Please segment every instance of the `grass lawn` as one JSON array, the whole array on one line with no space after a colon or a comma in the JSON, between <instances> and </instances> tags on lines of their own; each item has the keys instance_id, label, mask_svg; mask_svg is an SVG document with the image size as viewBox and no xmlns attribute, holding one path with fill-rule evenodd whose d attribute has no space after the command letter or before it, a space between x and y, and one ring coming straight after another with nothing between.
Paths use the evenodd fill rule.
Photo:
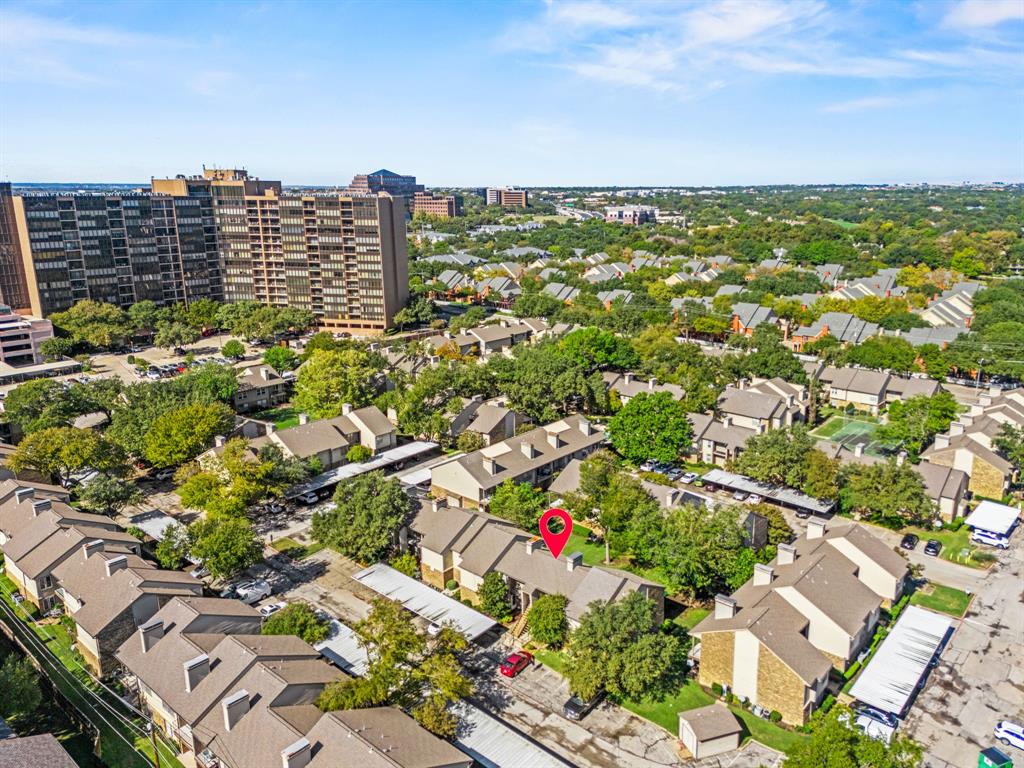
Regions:
<instances>
[{"instance_id":1,"label":"grass lawn","mask_svg":"<svg viewBox=\"0 0 1024 768\"><path fill-rule=\"evenodd\" d=\"M604 564L605 551L603 544L588 543L587 538L591 534L591 530L575 522L572 531L564 551L567 555L578 551L583 553L584 563L591 566Z\"/></svg>"},{"instance_id":2,"label":"grass lawn","mask_svg":"<svg viewBox=\"0 0 1024 768\"><path fill-rule=\"evenodd\" d=\"M310 556L322 550L324 545L315 542L309 545L304 545L293 539L288 537L283 537L272 542L270 546L277 551L285 554L295 560L300 560Z\"/></svg>"},{"instance_id":3,"label":"grass lawn","mask_svg":"<svg viewBox=\"0 0 1024 768\"><path fill-rule=\"evenodd\" d=\"M275 424L276 429L281 430L299 425L299 410L289 407L282 407L273 409L262 411L253 415L253 418L271 422Z\"/></svg>"},{"instance_id":4,"label":"grass lawn","mask_svg":"<svg viewBox=\"0 0 1024 768\"><path fill-rule=\"evenodd\" d=\"M942 548L939 554L940 558L962 565L975 568L986 568L990 563L976 559L975 555L979 553L987 553L985 549L976 546L970 542L970 529L963 525L959 530L955 531L940 529L926 529L914 527L905 529L905 531L915 533L924 541L935 539L942 543Z\"/></svg>"},{"instance_id":5,"label":"grass lawn","mask_svg":"<svg viewBox=\"0 0 1024 768\"><path fill-rule=\"evenodd\" d=\"M939 584L932 584L922 589L914 592L910 600L911 604L916 605L959 618L963 616L972 597L965 592L955 588Z\"/></svg>"},{"instance_id":6,"label":"grass lawn","mask_svg":"<svg viewBox=\"0 0 1024 768\"><path fill-rule=\"evenodd\" d=\"M565 657L562 652L549 649L539 650L531 650L537 660L560 674L563 674L565 661Z\"/></svg>"},{"instance_id":7,"label":"grass lawn","mask_svg":"<svg viewBox=\"0 0 1024 768\"><path fill-rule=\"evenodd\" d=\"M852 222L840 219L825 219L825 220L835 224L844 229L851 229L860 225L855 222Z\"/></svg>"},{"instance_id":8,"label":"grass lawn","mask_svg":"<svg viewBox=\"0 0 1024 768\"><path fill-rule=\"evenodd\" d=\"M688 608L674 619L674 622L685 629L690 630L710 613L710 610L702 607L693 606Z\"/></svg>"}]
</instances>

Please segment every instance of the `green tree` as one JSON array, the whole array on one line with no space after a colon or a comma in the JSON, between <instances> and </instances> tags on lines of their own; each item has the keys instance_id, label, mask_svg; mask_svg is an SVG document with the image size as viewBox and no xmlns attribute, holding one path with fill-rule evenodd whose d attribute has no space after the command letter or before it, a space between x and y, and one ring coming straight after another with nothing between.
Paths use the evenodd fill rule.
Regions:
<instances>
[{"instance_id":1,"label":"green tree","mask_svg":"<svg viewBox=\"0 0 1024 768\"><path fill-rule=\"evenodd\" d=\"M350 447L346 453L346 460L351 463L361 463L370 459L373 455L373 451L364 445L357 444Z\"/></svg>"},{"instance_id":2,"label":"green tree","mask_svg":"<svg viewBox=\"0 0 1024 768\"><path fill-rule=\"evenodd\" d=\"M568 634L568 624L566 616L567 599L563 594L542 595L534 600L527 615L527 625L532 639L538 642L558 649L564 644Z\"/></svg>"},{"instance_id":3,"label":"green tree","mask_svg":"<svg viewBox=\"0 0 1024 768\"><path fill-rule=\"evenodd\" d=\"M527 483L517 483L511 479L507 479L495 489L489 504L489 512L510 521L524 530L531 531L536 528L540 517L546 507L546 496L543 491Z\"/></svg>"},{"instance_id":4,"label":"green tree","mask_svg":"<svg viewBox=\"0 0 1024 768\"><path fill-rule=\"evenodd\" d=\"M263 356L263 362L279 373L283 373L295 369L299 363L299 356L291 349L284 346L274 346L267 349Z\"/></svg>"},{"instance_id":5,"label":"green tree","mask_svg":"<svg viewBox=\"0 0 1024 768\"><path fill-rule=\"evenodd\" d=\"M189 555L191 544L188 528L178 523L174 523L164 530L163 538L157 543L155 553L158 561L162 567L172 570L176 570L182 567Z\"/></svg>"},{"instance_id":6,"label":"green tree","mask_svg":"<svg viewBox=\"0 0 1024 768\"><path fill-rule=\"evenodd\" d=\"M709 511L700 506L688 504L669 510L666 515L663 536L658 542L657 561L666 577L666 585L672 592L681 591L693 596L707 596L723 588L736 556L743 545L744 533L733 510L723 506Z\"/></svg>"},{"instance_id":7,"label":"green tree","mask_svg":"<svg viewBox=\"0 0 1024 768\"><path fill-rule=\"evenodd\" d=\"M933 518L935 511L934 504L925 491L922 477L909 465L890 461L871 465L849 465L843 469L839 499L842 510L861 514L873 522L900 528L908 524L925 524Z\"/></svg>"},{"instance_id":8,"label":"green tree","mask_svg":"<svg viewBox=\"0 0 1024 768\"><path fill-rule=\"evenodd\" d=\"M479 593L481 601L481 607L484 612L499 619L503 619L509 615L511 605L509 587L503 575L495 571L489 571L484 577Z\"/></svg>"},{"instance_id":9,"label":"green tree","mask_svg":"<svg viewBox=\"0 0 1024 768\"><path fill-rule=\"evenodd\" d=\"M216 328L217 317L221 304L213 299L200 298L190 302L184 312L184 320L191 327L199 330Z\"/></svg>"},{"instance_id":10,"label":"green tree","mask_svg":"<svg viewBox=\"0 0 1024 768\"><path fill-rule=\"evenodd\" d=\"M153 422L145 439L144 455L147 461L158 467L177 466L195 457L211 444L215 436L228 434L234 428L234 412L226 405L219 403L195 403L163 413Z\"/></svg>"},{"instance_id":11,"label":"green tree","mask_svg":"<svg viewBox=\"0 0 1024 768\"><path fill-rule=\"evenodd\" d=\"M143 330L155 328L157 324L160 313L157 304L151 300L142 300L131 305L127 311L127 316L132 330L137 332Z\"/></svg>"},{"instance_id":12,"label":"green tree","mask_svg":"<svg viewBox=\"0 0 1024 768\"><path fill-rule=\"evenodd\" d=\"M419 564L415 556L411 553L405 552L394 557L390 560L389 565L396 570L405 575L411 578L416 578L420 571Z\"/></svg>"},{"instance_id":13,"label":"green tree","mask_svg":"<svg viewBox=\"0 0 1024 768\"><path fill-rule=\"evenodd\" d=\"M609 331L591 327L574 331L565 336L560 343L562 349L572 360L588 370L592 370L610 367L621 369L630 369L636 366L639 361L629 341Z\"/></svg>"},{"instance_id":14,"label":"green tree","mask_svg":"<svg viewBox=\"0 0 1024 768\"><path fill-rule=\"evenodd\" d=\"M790 429L782 428L769 430L761 434L755 435L748 440L742 452L731 463L732 470L760 481L800 488L806 480L808 455L814 447L814 440L803 425L795 425Z\"/></svg>"},{"instance_id":15,"label":"green tree","mask_svg":"<svg viewBox=\"0 0 1024 768\"><path fill-rule=\"evenodd\" d=\"M211 516L193 523L189 526L190 554L201 561L213 577L219 579L227 578L261 560L263 551L263 544L248 520L237 517L215 517Z\"/></svg>"},{"instance_id":16,"label":"green tree","mask_svg":"<svg viewBox=\"0 0 1024 768\"><path fill-rule=\"evenodd\" d=\"M93 512L110 516L114 516L120 513L125 507L139 503L144 499L143 495L137 486L131 482L101 474L97 476L79 490L78 499L82 506Z\"/></svg>"},{"instance_id":17,"label":"green tree","mask_svg":"<svg viewBox=\"0 0 1024 768\"><path fill-rule=\"evenodd\" d=\"M839 460L830 458L820 450L810 450L806 455L806 470L802 490L807 494L818 499L833 500L838 497L838 478L840 466Z\"/></svg>"},{"instance_id":18,"label":"green tree","mask_svg":"<svg viewBox=\"0 0 1024 768\"><path fill-rule=\"evenodd\" d=\"M49 477L59 484L67 480L73 473L89 469L108 474L121 475L127 471L127 458L118 446L92 430L77 429L73 427L52 427L30 434L20 442L6 464L15 472L33 470Z\"/></svg>"},{"instance_id":19,"label":"green tree","mask_svg":"<svg viewBox=\"0 0 1024 768\"><path fill-rule=\"evenodd\" d=\"M1011 464L1019 470L1024 464L1024 427L1017 427L1008 422L1001 425L1000 429L993 441L996 448Z\"/></svg>"},{"instance_id":20,"label":"green tree","mask_svg":"<svg viewBox=\"0 0 1024 768\"><path fill-rule=\"evenodd\" d=\"M638 463L651 459L668 462L676 461L691 447L692 429L684 407L667 392L653 393L639 393L608 421L609 438L615 450L627 460Z\"/></svg>"},{"instance_id":21,"label":"green tree","mask_svg":"<svg viewBox=\"0 0 1024 768\"><path fill-rule=\"evenodd\" d=\"M39 686L38 674L29 657L21 657L15 653L9 653L0 668L0 714L8 718L30 715L38 709L42 702L42 692Z\"/></svg>"},{"instance_id":22,"label":"green tree","mask_svg":"<svg viewBox=\"0 0 1024 768\"><path fill-rule=\"evenodd\" d=\"M159 326L154 337L154 344L159 347L170 349L180 348L198 341L200 337L199 331L181 322L167 322Z\"/></svg>"},{"instance_id":23,"label":"green tree","mask_svg":"<svg viewBox=\"0 0 1024 768\"><path fill-rule=\"evenodd\" d=\"M66 409L54 406L65 401L62 384L51 379L37 379L19 385L10 391L4 402L4 410L5 420L20 427L25 434L55 426L69 426L74 415Z\"/></svg>"},{"instance_id":24,"label":"green tree","mask_svg":"<svg viewBox=\"0 0 1024 768\"><path fill-rule=\"evenodd\" d=\"M39 349L40 353L49 361L57 361L72 354L75 350L76 344L73 339L62 337L54 337L40 342Z\"/></svg>"},{"instance_id":25,"label":"green tree","mask_svg":"<svg viewBox=\"0 0 1024 768\"><path fill-rule=\"evenodd\" d=\"M459 451L469 453L479 450L484 447L484 439L479 433L467 430L462 432L457 438L456 445Z\"/></svg>"},{"instance_id":26,"label":"green tree","mask_svg":"<svg viewBox=\"0 0 1024 768\"><path fill-rule=\"evenodd\" d=\"M360 562L372 563L382 559L392 547L398 530L411 514L411 502L396 479L386 479L382 471L373 471L339 483L334 496L335 505L329 510L315 513L311 531L316 540Z\"/></svg>"},{"instance_id":27,"label":"green tree","mask_svg":"<svg viewBox=\"0 0 1024 768\"><path fill-rule=\"evenodd\" d=\"M243 343L236 339L230 339L221 347L221 353L225 358L232 359L241 359L245 354L245 347Z\"/></svg>"},{"instance_id":28,"label":"green tree","mask_svg":"<svg viewBox=\"0 0 1024 768\"><path fill-rule=\"evenodd\" d=\"M341 414L343 404L350 404L357 407L368 404L373 392L371 380L377 371L367 353L355 349L315 352L301 368L296 379L293 407L316 418L330 418Z\"/></svg>"},{"instance_id":29,"label":"green tree","mask_svg":"<svg viewBox=\"0 0 1024 768\"><path fill-rule=\"evenodd\" d=\"M264 635L294 635L311 644L325 640L330 634L331 629L329 620L318 615L307 603L297 602L288 605L272 615L263 624L261 632Z\"/></svg>"},{"instance_id":30,"label":"green tree","mask_svg":"<svg viewBox=\"0 0 1024 768\"><path fill-rule=\"evenodd\" d=\"M100 348L109 348L124 341L130 333L131 324L126 313L115 305L91 300L81 300L66 311L51 314L50 319L54 326L76 341Z\"/></svg>"},{"instance_id":31,"label":"green tree","mask_svg":"<svg viewBox=\"0 0 1024 768\"><path fill-rule=\"evenodd\" d=\"M913 456L917 456L936 434L947 431L950 425L962 409L950 392L941 391L932 396L921 395L893 402L888 408L886 424L879 428L876 436L890 446L906 450Z\"/></svg>"},{"instance_id":32,"label":"green tree","mask_svg":"<svg viewBox=\"0 0 1024 768\"><path fill-rule=\"evenodd\" d=\"M849 708L837 704L826 714L816 713L812 717L812 725L810 738L801 742L789 752L783 764L786 768L861 768L866 765L875 768L918 768L921 764L922 748L910 739L898 736L888 745L864 734L853 725L854 715Z\"/></svg>"},{"instance_id":33,"label":"green tree","mask_svg":"<svg viewBox=\"0 0 1024 768\"><path fill-rule=\"evenodd\" d=\"M631 535L630 525L636 515L642 515L647 511L659 512L658 505L644 489L638 480L630 475L621 472L612 476L607 489L602 495L599 508L599 522L604 532L605 550L605 563L609 562L613 553L617 556L625 551L630 542L647 546L653 542L642 541L642 537ZM643 550L635 553L645 562L650 561Z\"/></svg>"}]
</instances>

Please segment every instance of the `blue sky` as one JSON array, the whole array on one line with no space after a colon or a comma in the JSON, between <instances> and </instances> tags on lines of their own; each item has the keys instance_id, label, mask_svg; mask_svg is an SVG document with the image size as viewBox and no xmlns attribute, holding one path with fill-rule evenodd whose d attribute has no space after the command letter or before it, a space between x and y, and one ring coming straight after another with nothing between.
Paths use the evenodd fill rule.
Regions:
<instances>
[{"instance_id":1,"label":"blue sky","mask_svg":"<svg viewBox=\"0 0 1024 768\"><path fill-rule=\"evenodd\" d=\"M151 176L198 171L202 164L246 167L254 174L291 183L346 183L353 173L384 167L416 175L426 185L563 184L667 185L1022 180L1024 174L1024 0L849 1L715 0L708 2L360 2L354 3L6 2L0 6L0 178L18 181L145 181Z\"/></svg>"}]
</instances>

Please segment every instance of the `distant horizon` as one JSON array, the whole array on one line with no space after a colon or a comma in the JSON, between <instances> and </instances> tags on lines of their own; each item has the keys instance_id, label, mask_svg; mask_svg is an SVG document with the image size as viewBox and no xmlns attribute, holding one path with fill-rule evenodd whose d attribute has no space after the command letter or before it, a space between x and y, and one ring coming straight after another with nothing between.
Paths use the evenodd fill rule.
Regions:
<instances>
[{"instance_id":1,"label":"distant horizon","mask_svg":"<svg viewBox=\"0 0 1024 768\"><path fill-rule=\"evenodd\" d=\"M524 0L518 3L449 0L340 4L304 2L89 2L9 0L0 7L0 177L59 184L61 179L145 179L198 171L203 157L230 165L243 161L261 177L310 185L338 185L370 167L404 169L429 186L601 187L618 178L633 186L948 185L1024 182L1024 4L1019 0L939 0L894 3L887 0L699 0L669 4L655 0Z\"/></svg>"}]
</instances>

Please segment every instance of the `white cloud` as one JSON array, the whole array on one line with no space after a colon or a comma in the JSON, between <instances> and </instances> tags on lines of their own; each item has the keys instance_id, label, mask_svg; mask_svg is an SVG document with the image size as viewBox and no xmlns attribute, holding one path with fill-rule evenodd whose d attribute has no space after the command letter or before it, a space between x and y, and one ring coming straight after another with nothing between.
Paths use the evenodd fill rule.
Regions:
<instances>
[{"instance_id":1,"label":"white cloud","mask_svg":"<svg viewBox=\"0 0 1024 768\"><path fill-rule=\"evenodd\" d=\"M613 29L635 26L639 21L628 9L601 2L570 2L566 3L549 4L549 14L553 22L567 24L575 28Z\"/></svg>"},{"instance_id":2,"label":"white cloud","mask_svg":"<svg viewBox=\"0 0 1024 768\"><path fill-rule=\"evenodd\" d=\"M829 104L821 108L820 112L829 113L849 113L888 108L900 104L902 100L895 97L883 96L877 96L873 97L867 97Z\"/></svg>"},{"instance_id":3,"label":"white cloud","mask_svg":"<svg viewBox=\"0 0 1024 768\"><path fill-rule=\"evenodd\" d=\"M1007 21L1024 21L1024 2L1020 0L960 0L951 7L942 20L942 26L955 29L977 29L991 27Z\"/></svg>"}]
</instances>

